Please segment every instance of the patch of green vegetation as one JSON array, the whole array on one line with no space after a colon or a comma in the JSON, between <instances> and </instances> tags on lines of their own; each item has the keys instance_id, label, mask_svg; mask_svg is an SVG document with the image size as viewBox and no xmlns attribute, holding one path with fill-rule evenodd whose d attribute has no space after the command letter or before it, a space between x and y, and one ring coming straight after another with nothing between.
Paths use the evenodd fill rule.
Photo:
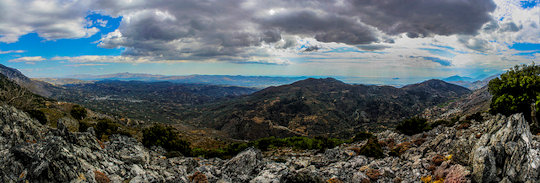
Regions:
<instances>
[{"instance_id":1,"label":"patch of green vegetation","mask_svg":"<svg viewBox=\"0 0 540 183\"><path fill-rule=\"evenodd\" d=\"M44 112L44 113L47 117L49 121L49 125L52 127L56 128L58 120L67 115L67 114L57 109L53 108L41 108L43 109L39 109Z\"/></svg>"},{"instance_id":2,"label":"patch of green vegetation","mask_svg":"<svg viewBox=\"0 0 540 183\"><path fill-rule=\"evenodd\" d=\"M477 122L482 122L484 119L483 115L482 117L482 112L479 112L475 113L466 117L466 120L470 121L473 120Z\"/></svg>"},{"instance_id":3,"label":"patch of green vegetation","mask_svg":"<svg viewBox=\"0 0 540 183\"><path fill-rule=\"evenodd\" d=\"M383 158L384 156L382 148L378 141L376 137L375 137L368 139L368 141L365 145L361 147L358 153L365 156L369 157L373 157L379 159L379 158Z\"/></svg>"},{"instance_id":4,"label":"patch of green vegetation","mask_svg":"<svg viewBox=\"0 0 540 183\"><path fill-rule=\"evenodd\" d=\"M536 118L539 113L538 107L540 103L540 66L534 64L526 65L516 66L500 76L500 78L495 78L488 83L489 91L493 96L490 106L490 112L494 114L499 113L505 115L511 115L517 113L523 113L528 122L538 121L537 119L532 119L533 115ZM540 130L537 123L535 124L531 124L531 131L536 132L540 132Z\"/></svg>"},{"instance_id":5,"label":"patch of green vegetation","mask_svg":"<svg viewBox=\"0 0 540 183\"><path fill-rule=\"evenodd\" d=\"M168 156L177 156L181 154L185 156L191 155L192 153L189 142L182 139L176 130L172 127L159 124L156 124L151 127L143 129L143 137L142 141L143 145L147 147L156 146L160 146L168 151Z\"/></svg>"},{"instance_id":6,"label":"patch of green vegetation","mask_svg":"<svg viewBox=\"0 0 540 183\"><path fill-rule=\"evenodd\" d=\"M412 135L424 132L432 129L432 127L427 123L427 119L417 117L413 117L413 118L408 119L401 122L396 126L396 130L400 132L401 133L408 135Z\"/></svg>"},{"instance_id":7,"label":"patch of green vegetation","mask_svg":"<svg viewBox=\"0 0 540 183\"><path fill-rule=\"evenodd\" d=\"M121 125L108 118L102 118L97 120L97 123L90 123L91 120L87 120L87 119L79 121L79 131L82 132L86 132L88 128L93 127L95 131L96 135L97 138L101 140L108 140L109 136L116 134L132 137L132 133L131 133Z\"/></svg>"},{"instance_id":8,"label":"patch of green vegetation","mask_svg":"<svg viewBox=\"0 0 540 183\"><path fill-rule=\"evenodd\" d=\"M33 109L32 110L28 110L24 111L27 112L30 116L31 117L37 120L42 124L46 124L47 122L47 118L44 112L40 110L37 110Z\"/></svg>"},{"instance_id":9,"label":"patch of green vegetation","mask_svg":"<svg viewBox=\"0 0 540 183\"><path fill-rule=\"evenodd\" d=\"M192 151L192 156L202 157L209 158L218 157L223 159L227 159L232 157L249 147L254 147L261 150L266 151L270 149L286 147L292 148L298 150L320 150L320 151L338 146L338 145L351 141L349 140L343 140L334 138L318 137L313 138L305 137L292 137L282 138L270 137L266 137L254 141L243 143L234 143L230 144L223 148L206 150L208 149L194 148Z\"/></svg>"},{"instance_id":10,"label":"patch of green vegetation","mask_svg":"<svg viewBox=\"0 0 540 183\"><path fill-rule=\"evenodd\" d=\"M447 127L451 126L455 123L454 122L447 120L437 120L433 122L433 124L432 122L430 126L433 128L437 127L443 125L441 126Z\"/></svg>"},{"instance_id":11,"label":"patch of green vegetation","mask_svg":"<svg viewBox=\"0 0 540 183\"><path fill-rule=\"evenodd\" d=\"M369 139L375 136L372 133L368 132L359 132L352 138L353 142L363 141L364 140Z\"/></svg>"},{"instance_id":12,"label":"patch of green vegetation","mask_svg":"<svg viewBox=\"0 0 540 183\"><path fill-rule=\"evenodd\" d=\"M74 105L71 110L70 113L72 117L78 120L82 120L83 119L87 116L87 112L85 108L81 106L77 105Z\"/></svg>"}]
</instances>

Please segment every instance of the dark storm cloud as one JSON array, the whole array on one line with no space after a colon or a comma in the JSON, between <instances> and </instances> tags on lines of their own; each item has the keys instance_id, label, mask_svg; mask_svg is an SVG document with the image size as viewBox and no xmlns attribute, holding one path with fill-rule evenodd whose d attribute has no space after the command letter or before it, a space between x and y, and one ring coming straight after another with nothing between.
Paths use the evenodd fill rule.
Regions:
<instances>
[{"instance_id":1,"label":"dark storm cloud","mask_svg":"<svg viewBox=\"0 0 540 183\"><path fill-rule=\"evenodd\" d=\"M200 0L118 1L103 1L96 2L93 8L109 15L124 17L118 31L104 37L99 45L108 48L125 47L124 55L147 56L156 56L169 59L202 59L222 56L234 58L249 55L266 54L260 45L277 43L272 47L279 49L287 48L296 45L293 41L287 39L281 40L286 36L295 36L313 38L321 42L333 42L354 45L362 45L379 42L390 42L392 36L403 33L412 38L436 35L475 34L486 23L493 19L489 14L496 7L491 0L412 0L408 1L396 0L364 0L360 1L348 0L338 1L316 0L277 0L273 1L259 0L234 0L228 1ZM366 46L360 49L375 50L380 48ZM509 30L516 28L509 25Z\"/></svg>"},{"instance_id":2,"label":"dark storm cloud","mask_svg":"<svg viewBox=\"0 0 540 183\"><path fill-rule=\"evenodd\" d=\"M279 13L275 15L264 17L258 21L265 29L277 29L289 34L312 35L319 41L324 42L336 42L350 44L361 44L370 43L376 41L377 39L372 31L366 26L362 25L352 18L335 15L336 14L320 13L309 10L304 10L300 11L291 11L284 13Z\"/></svg>"},{"instance_id":3,"label":"dark storm cloud","mask_svg":"<svg viewBox=\"0 0 540 183\"><path fill-rule=\"evenodd\" d=\"M389 46L381 45L359 45L355 46L358 47L358 48L363 50L370 51L382 50L387 48L391 48Z\"/></svg>"},{"instance_id":4,"label":"dark storm cloud","mask_svg":"<svg viewBox=\"0 0 540 183\"><path fill-rule=\"evenodd\" d=\"M489 13L495 9L496 5L490 0L410 0L406 1L398 0L359 0L350 2L347 13L351 16L358 16L367 24L374 26L389 34L395 34L406 33L410 37L437 35L470 34L474 34L481 28L483 24L493 19Z\"/></svg>"}]
</instances>

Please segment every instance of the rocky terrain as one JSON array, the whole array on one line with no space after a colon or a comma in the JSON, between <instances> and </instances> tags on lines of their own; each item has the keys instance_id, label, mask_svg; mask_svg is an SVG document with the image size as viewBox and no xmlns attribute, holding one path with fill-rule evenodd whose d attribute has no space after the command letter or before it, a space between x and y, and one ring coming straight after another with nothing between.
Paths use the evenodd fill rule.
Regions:
<instances>
[{"instance_id":1,"label":"rocky terrain","mask_svg":"<svg viewBox=\"0 0 540 183\"><path fill-rule=\"evenodd\" d=\"M472 123L467 129L457 125L449 127L438 127L430 131L412 136L407 136L390 131L386 131L376 134L384 150L385 158L377 159L356 154L357 149L367 143L366 141L343 145L323 152L309 151L299 151L288 149L276 149L264 152L251 147L229 160L184 157L166 158L161 148L147 149L133 138L115 135L107 142L99 142L91 129L87 132L71 132L59 121L57 129L44 126L24 113L10 106L0 105L0 182L7 182L412 182L444 180L444 182L539 182L540 154L540 138L530 133L528 125L520 113L509 117L484 115L484 120ZM403 149L400 155L390 157L391 151L397 147Z\"/></svg>"}]
</instances>

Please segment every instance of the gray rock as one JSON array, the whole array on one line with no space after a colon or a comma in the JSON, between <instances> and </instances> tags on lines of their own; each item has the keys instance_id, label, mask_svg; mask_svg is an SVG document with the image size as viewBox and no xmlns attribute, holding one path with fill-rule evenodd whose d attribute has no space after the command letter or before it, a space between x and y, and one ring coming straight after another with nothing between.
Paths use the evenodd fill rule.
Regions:
<instances>
[{"instance_id":1,"label":"gray rock","mask_svg":"<svg viewBox=\"0 0 540 183\"><path fill-rule=\"evenodd\" d=\"M532 135L529 129L529 125L522 114L517 114L507 117L500 116L487 122L492 126L486 134L484 134L476 144L471 155L473 173L472 171L473 180L480 182L484 182L499 181L505 178L512 182L524 182L530 180L539 180L540 156L539 149L533 147L532 139Z\"/></svg>"}]
</instances>

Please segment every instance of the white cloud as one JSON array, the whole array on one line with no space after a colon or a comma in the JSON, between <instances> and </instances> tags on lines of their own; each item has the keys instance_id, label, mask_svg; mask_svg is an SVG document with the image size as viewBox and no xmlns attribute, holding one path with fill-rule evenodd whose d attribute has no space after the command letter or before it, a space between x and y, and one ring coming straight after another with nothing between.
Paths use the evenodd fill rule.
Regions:
<instances>
[{"instance_id":1,"label":"white cloud","mask_svg":"<svg viewBox=\"0 0 540 183\"><path fill-rule=\"evenodd\" d=\"M67 38L82 38L92 36L100 30L96 28L87 28L88 23L85 17L93 0L76 0L72 1L56 0L2 0L0 3L0 42L9 43L17 42L20 36L35 32L41 37L47 40L51 40Z\"/></svg>"},{"instance_id":2,"label":"white cloud","mask_svg":"<svg viewBox=\"0 0 540 183\"><path fill-rule=\"evenodd\" d=\"M7 62L24 62L28 63L39 62L46 60L46 59L40 56L35 56L31 57L22 57L10 60Z\"/></svg>"},{"instance_id":3,"label":"white cloud","mask_svg":"<svg viewBox=\"0 0 540 183\"><path fill-rule=\"evenodd\" d=\"M23 53L26 51L22 50L10 50L4 51L0 50L0 54L4 54L17 53Z\"/></svg>"}]
</instances>

